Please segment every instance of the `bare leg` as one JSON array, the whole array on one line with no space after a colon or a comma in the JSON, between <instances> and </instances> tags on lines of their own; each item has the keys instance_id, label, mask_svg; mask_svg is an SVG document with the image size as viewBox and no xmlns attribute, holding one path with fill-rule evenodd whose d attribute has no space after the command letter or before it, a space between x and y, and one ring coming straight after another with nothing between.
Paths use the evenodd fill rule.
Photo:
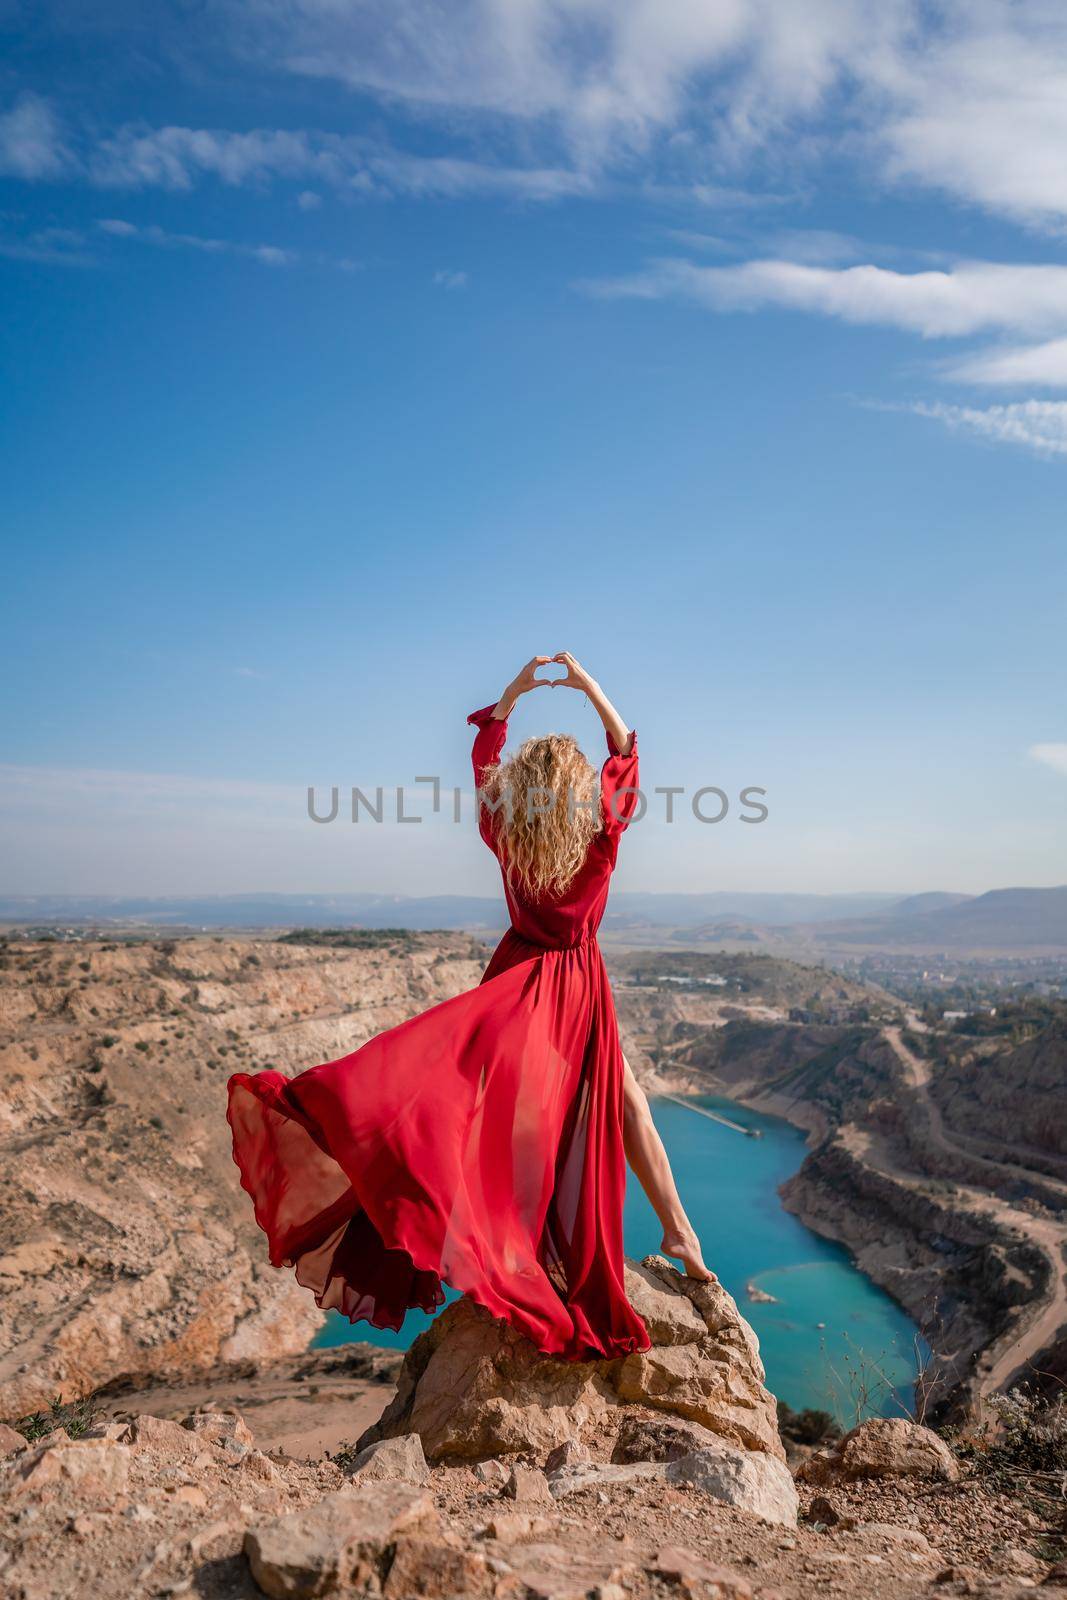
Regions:
<instances>
[{"instance_id":1,"label":"bare leg","mask_svg":"<svg viewBox=\"0 0 1067 1600\"><path fill-rule=\"evenodd\" d=\"M706 1281L712 1277L703 1261L699 1242L680 1199L667 1154L652 1118L647 1099L624 1055L624 1107L623 1130L626 1159L640 1183L664 1229L661 1248L669 1255L681 1260L689 1277Z\"/></svg>"}]
</instances>

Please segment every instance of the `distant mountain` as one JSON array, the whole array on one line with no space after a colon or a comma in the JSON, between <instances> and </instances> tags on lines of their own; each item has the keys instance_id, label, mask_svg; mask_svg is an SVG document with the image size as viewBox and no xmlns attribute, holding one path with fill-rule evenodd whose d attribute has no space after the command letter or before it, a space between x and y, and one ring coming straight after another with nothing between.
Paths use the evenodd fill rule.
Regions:
<instances>
[{"instance_id":1,"label":"distant mountain","mask_svg":"<svg viewBox=\"0 0 1067 1600\"><path fill-rule=\"evenodd\" d=\"M995 890L973 897L942 895L912 897L896 906L888 916L810 927L806 932L821 944L867 944L875 946L914 946L924 949L960 952L967 950L1003 951L1020 949L1067 948L1067 886L1048 888L1014 888ZM929 910L913 909L928 898L935 902Z\"/></svg>"},{"instance_id":2,"label":"distant mountain","mask_svg":"<svg viewBox=\"0 0 1067 1600\"><path fill-rule=\"evenodd\" d=\"M921 936L932 934L952 942L956 946L1016 946L1067 945L1067 886L1044 889L1014 888L993 891L914 919L915 931Z\"/></svg>"},{"instance_id":3,"label":"distant mountain","mask_svg":"<svg viewBox=\"0 0 1067 1600\"><path fill-rule=\"evenodd\" d=\"M971 896L936 891L903 897L885 894L822 895L722 892L683 894L630 893L613 896L604 923L604 934L617 941L716 944L763 944L774 948L803 947L812 952L861 945L953 951L1067 948L1067 887L1044 889L1008 888ZM27 924L164 928L235 929L347 927L498 931L507 924L500 897L451 896L409 897L374 894L292 895L263 893L227 896L155 897L55 896L0 896L0 921Z\"/></svg>"},{"instance_id":4,"label":"distant mountain","mask_svg":"<svg viewBox=\"0 0 1067 1600\"><path fill-rule=\"evenodd\" d=\"M496 928L505 925L506 916L501 898L453 896L412 897L374 894L295 895L260 893L224 896L164 897L49 896L0 897L0 920L28 922L102 922L197 927L358 926L372 927L401 926L414 929ZM629 893L613 897L605 927L692 927L721 920L778 926L801 922L814 923L886 912L902 897L885 894L822 895L713 892L702 894Z\"/></svg>"},{"instance_id":5,"label":"distant mountain","mask_svg":"<svg viewBox=\"0 0 1067 1600\"><path fill-rule=\"evenodd\" d=\"M167 897L51 896L0 897L0 920L35 924L90 923L95 925L206 928L253 928L356 926L372 928L398 926L419 930L503 927L507 919L500 899L454 896L416 898L372 894L294 895L263 893L225 896Z\"/></svg>"},{"instance_id":6,"label":"distant mountain","mask_svg":"<svg viewBox=\"0 0 1067 1600\"><path fill-rule=\"evenodd\" d=\"M892 914L895 920L915 914L924 915L931 912L949 908L971 900L976 897L963 894L931 891L907 897L901 900L894 906Z\"/></svg>"}]
</instances>

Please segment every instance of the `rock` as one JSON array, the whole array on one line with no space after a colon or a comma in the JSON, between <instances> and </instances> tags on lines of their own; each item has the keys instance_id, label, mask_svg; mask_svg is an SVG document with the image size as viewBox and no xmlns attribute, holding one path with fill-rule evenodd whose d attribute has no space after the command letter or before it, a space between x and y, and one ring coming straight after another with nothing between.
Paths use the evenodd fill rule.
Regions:
<instances>
[{"instance_id":1,"label":"rock","mask_svg":"<svg viewBox=\"0 0 1067 1600\"><path fill-rule=\"evenodd\" d=\"M508 1557L514 1576L523 1587L503 1590L503 1594L521 1596L523 1600L587 1600L592 1590L615 1584L625 1589L632 1587L637 1576L637 1569L629 1563L594 1553L578 1554L550 1542L535 1542L510 1546Z\"/></svg>"},{"instance_id":2,"label":"rock","mask_svg":"<svg viewBox=\"0 0 1067 1600\"><path fill-rule=\"evenodd\" d=\"M109 1440L71 1440L64 1434L54 1441L54 1435L41 1446L14 1459L15 1493L44 1497L61 1493L65 1496L108 1499L121 1494L127 1486L130 1452L125 1445Z\"/></svg>"},{"instance_id":3,"label":"rock","mask_svg":"<svg viewBox=\"0 0 1067 1600\"><path fill-rule=\"evenodd\" d=\"M264 1483L275 1483L279 1481L279 1474L274 1464L266 1454L254 1449L245 1452L240 1462L240 1469L243 1474Z\"/></svg>"},{"instance_id":4,"label":"rock","mask_svg":"<svg viewBox=\"0 0 1067 1600\"><path fill-rule=\"evenodd\" d=\"M664 1469L661 1463L641 1462L626 1464L610 1464L590 1462L560 1469L547 1480L553 1497L557 1499L588 1488L604 1489L641 1480L664 1480Z\"/></svg>"},{"instance_id":5,"label":"rock","mask_svg":"<svg viewBox=\"0 0 1067 1600\"><path fill-rule=\"evenodd\" d=\"M884 1544L902 1546L939 1562L943 1561L942 1555L933 1548L924 1534L919 1529L901 1525L851 1519L844 1519L840 1525L843 1531L856 1533L879 1540Z\"/></svg>"},{"instance_id":6,"label":"rock","mask_svg":"<svg viewBox=\"0 0 1067 1600\"><path fill-rule=\"evenodd\" d=\"M508 1479L509 1469L500 1461L496 1459L491 1459L476 1463L473 1469L475 1478L480 1482L491 1487L502 1488Z\"/></svg>"},{"instance_id":7,"label":"rock","mask_svg":"<svg viewBox=\"0 0 1067 1600\"><path fill-rule=\"evenodd\" d=\"M589 1448L576 1440L568 1440L551 1451L546 1460L544 1469L547 1475L565 1468L571 1467L589 1462L591 1458Z\"/></svg>"},{"instance_id":8,"label":"rock","mask_svg":"<svg viewBox=\"0 0 1067 1600\"><path fill-rule=\"evenodd\" d=\"M109 1439L125 1443L129 1442L130 1434L130 1424L126 1422L110 1422L95 1425L86 1431L82 1436L83 1438L102 1439Z\"/></svg>"},{"instance_id":9,"label":"rock","mask_svg":"<svg viewBox=\"0 0 1067 1600\"><path fill-rule=\"evenodd\" d=\"M860 1479L914 1477L956 1481L960 1470L948 1446L931 1430L901 1418L872 1420L862 1423L839 1440L809 1457L796 1472L798 1481L820 1485Z\"/></svg>"},{"instance_id":10,"label":"rock","mask_svg":"<svg viewBox=\"0 0 1067 1600\"><path fill-rule=\"evenodd\" d=\"M383 1590L386 1600L411 1600L415 1596L456 1597L493 1596L497 1581L483 1553L466 1548L459 1540L404 1537L397 1541Z\"/></svg>"},{"instance_id":11,"label":"rock","mask_svg":"<svg viewBox=\"0 0 1067 1600\"><path fill-rule=\"evenodd\" d=\"M612 1460L616 1462L637 1461L665 1461L679 1458L716 1442L716 1435L699 1424L668 1416L648 1417L636 1412L625 1412L623 1417L612 1454Z\"/></svg>"},{"instance_id":12,"label":"rock","mask_svg":"<svg viewBox=\"0 0 1067 1600\"><path fill-rule=\"evenodd\" d=\"M566 1441L585 1442L605 1419L633 1403L701 1425L726 1442L784 1459L773 1399L764 1387L756 1337L721 1284L689 1281L660 1257L649 1257L639 1266L626 1262L626 1289L656 1340L651 1350L610 1361L566 1362L542 1355L526 1338L465 1298L449 1306L407 1351L395 1398L379 1421L360 1438L361 1445L407 1433L418 1433L430 1461L449 1456L475 1459L510 1454L544 1456Z\"/></svg>"},{"instance_id":13,"label":"rock","mask_svg":"<svg viewBox=\"0 0 1067 1600\"><path fill-rule=\"evenodd\" d=\"M738 1450L725 1445L717 1445L665 1464L667 1482L693 1485L725 1504L760 1517L769 1522L795 1526L799 1507L798 1496L791 1476L784 1463L765 1453Z\"/></svg>"},{"instance_id":14,"label":"rock","mask_svg":"<svg viewBox=\"0 0 1067 1600\"><path fill-rule=\"evenodd\" d=\"M503 1490L504 1497L526 1505L547 1505L552 1503L552 1492L545 1474L535 1469L513 1466Z\"/></svg>"},{"instance_id":15,"label":"rock","mask_svg":"<svg viewBox=\"0 0 1067 1600\"><path fill-rule=\"evenodd\" d=\"M0 1423L0 1458L8 1458L13 1455L25 1451L28 1447L28 1442L24 1436L6 1424Z\"/></svg>"},{"instance_id":16,"label":"rock","mask_svg":"<svg viewBox=\"0 0 1067 1600\"><path fill-rule=\"evenodd\" d=\"M226 1441L233 1441L250 1449L254 1444L254 1436L238 1411L202 1411L193 1413L184 1419L182 1426L200 1439L217 1444Z\"/></svg>"},{"instance_id":17,"label":"rock","mask_svg":"<svg viewBox=\"0 0 1067 1600\"><path fill-rule=\"evenodd\" d=\"M440 1523L431 1498L425 1490L396 1481L345 1487L307 1508L280 1517L246 1532L244 1546L253 1578L266 1595L276 1597L320 1596L343 1592L346 1588L377 1587L386 1553L402 1534L440 1535Z\"/></svg>"},{"instance_id":18,"label":"rock","mask_svg":"<svg viewBox=\"0 0 1067 1600\"><path fill-rule=\"evenodd\" d=\"M518 1512L497 1514L489 1523L486 1530L488 1537L504 1543L511 1543L521 1539L544 1536L552 1532L553 1524L551 1520L541 1517L534 1517Z\"/></svg>"},{"instance_id":19,"label":"rock","mask_svg":"<svg viewBox=\"0 0 1067 1600\"><path fill-rule=\"evenodd\" d=\"M201 1509L207 1505L207 1499L202 1488L195 1484L185 1484L177 1487L174 1493L173 1500L177 1503Z\"/></svg>"},{"instance_id":20,"label":"rock","mask_svg":"<svg viewBox=\"0 0 1067 1600\"><path fill-rule=\"evenodd\" d=\"M750 1600L753 1593L751 1585L746 1579L726 1568L710 1563L696 1553L674 1546L665 1546L660 1550L647 1570L655 1576L667 1579L685 1595L704 1600Z\"/></svg>"},{"instance_id":21,"label":"rock","mask_svg":"<svg viewBox=\"0 0 1067 1600\"><path fill-rule=\"evenodd\" d=\"M398 1437L376 1442L363 1449L345 1469L348 1476L363 1481L378 1481L388 1479L398 1479L417 1484L425 1483L430 1475L420 1437L416 1434L407 1434Z\"/></svg>"},{"instance_id":22,"label":"rock","mask_svg":"<svg viewBox=\"0 0 1067 1600\"><path fill-rule=\"evenodd\" d=\"M204 1461L208 1456L208 1448L200 1438L179 1423L145 1413L137 1416L130 1423L126 1436L132 1448L138 1453L152 1451L172 1462L195 1463Z\"/></svg>"},{"instance_id":23,"label":"rock","mask_svg":"<svg viewBox=\"0 0 1067 1600\"><path fill-rule=\"evenodd\" d=\"M820 1523L827 1527L832 1527L838 1524L841 1520L840 1514L830 1499L822 1495L817 1495L812 1500L808 1509L807 1516L807 1521Z\"/></svg>"}]
</instances>

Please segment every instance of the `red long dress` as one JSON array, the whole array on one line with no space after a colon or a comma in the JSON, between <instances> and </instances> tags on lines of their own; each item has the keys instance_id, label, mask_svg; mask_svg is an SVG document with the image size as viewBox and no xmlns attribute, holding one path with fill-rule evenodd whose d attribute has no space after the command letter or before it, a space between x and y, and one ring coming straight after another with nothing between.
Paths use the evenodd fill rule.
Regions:
<instances>
[{"instance_id":1,"label":"red long dress","mask_svg":"<svg viewBox=\"0 0 1067 1600\"><path fill-rule=\"evenodd\" d=\"M273 1070L230 1077L228 1110L234 1157L276 1267L291 1266L321 1307L397 1330L409 1308L437 1309L445 1281L522 1331L545 1353L572 1359L610 1357L649 1347L648 1332L624 1292L622 1230L625 1167L622 1141L623 1069L613 998L597 939L621 835L636 805L637 751L622 757L610 739L601 779L604 824L565 895L549 903L530 903L503 881L511 921L478 986L376 1037L351 1054L288 1078ZM475 781L499 758L507 727L486 708L467 718L478 727L473 750ZM504 847L495 817L479 806L481 835L499 857Z\"/></svg>"}]
</instances>

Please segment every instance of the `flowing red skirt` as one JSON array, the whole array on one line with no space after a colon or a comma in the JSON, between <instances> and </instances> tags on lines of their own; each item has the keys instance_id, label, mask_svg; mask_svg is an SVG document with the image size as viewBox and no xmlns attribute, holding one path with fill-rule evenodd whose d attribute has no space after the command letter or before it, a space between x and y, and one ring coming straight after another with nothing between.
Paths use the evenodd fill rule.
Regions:
<instances>
[{"instance_id":1,"label":"flowing red skirt","mask_svg":"<svg viewBox=\"0 0 1067 1600\"><path fill-rule=\"evenodd\" d=\"M622 1225L625 1168L622 1140L622 1060L612 995L596 939L571 948L544 950L508 933L478 986L375 1038L353 1053L288 1079L273 1070L229 1079L229 1114L235 1160L268 1241L272 1266L291 1266L322 1308L398 1330L409 1307L432 1312L444 1302L443 1281L524 1332L543 1352L575 1360L613 1356L649 1347L649 1336L624 1291Z\"/></svg>"}]
</instances>

